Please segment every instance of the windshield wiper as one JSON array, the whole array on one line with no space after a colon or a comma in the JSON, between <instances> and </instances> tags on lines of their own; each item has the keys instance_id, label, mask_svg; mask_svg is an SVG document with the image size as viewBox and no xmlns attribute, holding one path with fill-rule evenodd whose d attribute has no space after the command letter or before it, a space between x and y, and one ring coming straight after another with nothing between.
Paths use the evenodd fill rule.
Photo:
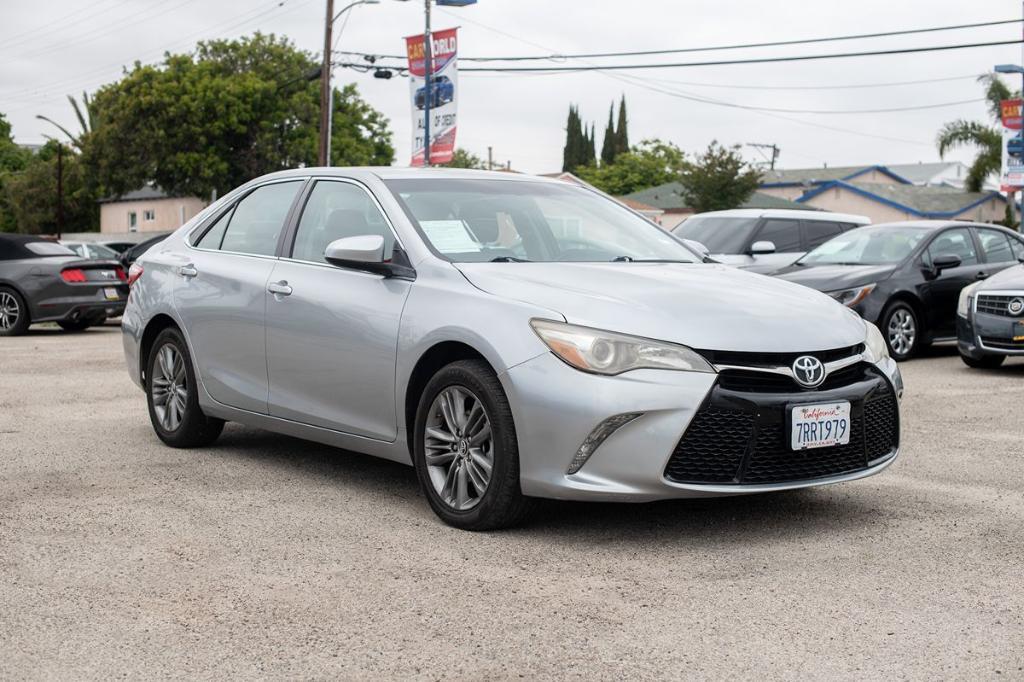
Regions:
<instances>
[{"instance_id":1,"label":"windshield wiper","mask_svg":"<svg viewBox=\"0 0 1024 682\"><path fill-rule=\"evenodd\" d=\"M651 259L635 258L631 256L624 255L613 258L610 262L624 262L647 263L679 263L692 264L692 261L673 259Z\"/></svg>"},{"instance_id":2,"label":"windshield wiper","mask_svg":"<svg viewBox=\"0 0 1024 682\"><path fill-rule=\"evenodd\" d=\"M497 256L499 257L492 258L489 262L514 262L521 263L532 262L529 260L516 257L512 256Z\"/></svg>"}]
</instances>

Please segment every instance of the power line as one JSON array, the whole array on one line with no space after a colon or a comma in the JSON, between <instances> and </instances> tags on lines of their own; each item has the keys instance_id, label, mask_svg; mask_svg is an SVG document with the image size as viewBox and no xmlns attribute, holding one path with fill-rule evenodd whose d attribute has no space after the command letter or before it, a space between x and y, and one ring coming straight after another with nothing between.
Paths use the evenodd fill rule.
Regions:
<instances>
[{"instance_id":1,"label":"power line","mask_svg":"<svg viewBox=\"0 0 1024 682\"><path fill-rule=\"evenodd\" d=\"M548 55L528 55L473 57L474 56L459 57L459 61L525 61L542 60L563 61L569 59L581 59L634 56L644 56L717 51L823 43L850 40L869 39L986 27L1021 23L1024 19L1013 19L881 32L755 43L720 45L701 47L677 48L653 50L565 54L556 52ZM377 55L382 58L404 59L405 55ZM343 54L363 55L361 53L347 52Z\"/></svg>"},{"instance_id":2,"label":"power line","mask_svg":"<svg viewBox=\"0 0 1024 682\"><path fill-rule=\"evenodd\" d=\"M692 87L701 87L721 89L785 91L845 90L850 89L868 89L939 83L966 80L975 80L983 74L972 74L970 75L945 77L939 78L859 84L802 85L781 85L733 84L695 82L655 78L648 77L648 80L663 83L682 85Z\"/></svg>"}]
</instances>

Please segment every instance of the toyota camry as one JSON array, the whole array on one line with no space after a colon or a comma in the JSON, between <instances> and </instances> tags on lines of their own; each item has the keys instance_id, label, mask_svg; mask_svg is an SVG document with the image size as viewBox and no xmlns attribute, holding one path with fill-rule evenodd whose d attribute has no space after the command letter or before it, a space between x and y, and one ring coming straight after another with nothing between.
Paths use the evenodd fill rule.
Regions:
<instances>
[{"instance_id":1,"label":"toyota camry","mask_svg":"<svg viewBox=\"0 0 1024 682\"><path fill-rule=\"evenodd\" d=\"M447 523L467 530L505 527L523 520L535 498L624 501L766 492L847 481L875 474L893 462L899 452L901 376L878 329L830 297L798 285L709 263L645 218L595 191L554 180L481 171L329 168L287 171L259 178L228 194L136 261L129 274L131 290L122 328L129 373L146 393L153 430L170 447L198 447L215 441L229 420L414 465L429 506Z\"/></svg>"}]
</instances>

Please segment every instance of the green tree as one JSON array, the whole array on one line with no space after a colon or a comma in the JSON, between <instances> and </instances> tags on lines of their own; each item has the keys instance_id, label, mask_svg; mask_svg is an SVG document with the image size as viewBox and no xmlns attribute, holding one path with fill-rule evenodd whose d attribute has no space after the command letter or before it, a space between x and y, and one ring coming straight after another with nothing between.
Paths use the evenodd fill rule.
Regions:
<instances>
[{"instance_id":1,"label":"green tree","mask_svg":"<svg viewBox=\"0 0 1024 682\"><path fill-rule=\"evenodd\" d=\"M445 165L450 168L473 169L487 169L487 164L482 159L471 152L462 148L456 148L451 161Z\"/></svg>"},{"instance_id":2,"label":"green tree","mask_svg":"<svg viewBox=\"0 0 1024 682\"><path fill-rule=\"evenodd\" d=\"M629 152L630 149L628 137L627 126L626 101L624 95L622 95L619 108L617 124L615 129L614 146L616 155Z\"/></svg>"},{"instance_id":3,"label":"green tree","mask_svg":"<svg viewBox=\"0 0 1024 682\"><path fill-rule=\"evenodd\" d=\"M620 196L675 180L683 168L684 160L684 153L674 144L655 139L643 141L631 150L616 157L614 163L578 168L575 172L581 179L610 194Z\"/></svg>"},{"instance_id":4,"label":"green tree","mask_svg":"<svg viewBox=\"0 0 1024 682\"><path fill-rule=\"evenodd\" d=\"M1000 172L1003 140L1001 128L998 124L1001 117L1000 102L1016 96L995 74L985 74L978 79L985 87L985 97L990 115L997 125L961 119L947 123L940 129L937 138L938 151L942 158L952 149L965 146L976 148L977 152L965 180L966 190L976 192L981 191L987 178Z\"/></svg>"},{"instance_id":5,"label":"green tree","mask_svg":"<svg viewBox=\"0 0 1024 682\"><path fill-rule=\"evenodd\" d=\"M67 96L79 124L80 130L79 134L74 134L57 122L43 115L37 115L36 118L50 123L66 136L74 147L79 150L83 150L88 134L92 131L94 120L91 102L88 93L83 92L81 105L73 96Z\"/></svg>"},{"instance_id":6,"label":"green tree","mask_svg":"<svg viewBox=\"0 0 1024 682\"><path fill-rule=\"evenodd\" d=\"M101 88L92 99L94 122L83 156L104 194L121 194L153 181L168 192L201 196L224 192L267 172L317 163L319 104L316 59L284 39L258 34L238 40L218 40L200 43L192 55L167 55L161 65L148 66L137 63L119 82ZM350 84L333 95L332 162L337 165L388 165L395 158L387 120L359 97L355 86Z\"/></svg>"},{"instance_id":7,"label":"green tree","mask_svg":"<svg viewBox=\"0 0 1024 682\"><path fill-rule=\"evenodd\" d=\"M0 115L0 232L12 232L17 230L17 224L12 208L8 199L9 193L7 187L28 164L32 156L31 152L17 145L12 138L10 125L2 113Z\"/></svg>"},{"instance_id":8,"label":"green tree","mask_svg":"<svg viewBox=\"0 0 1024 682\"><path fill-rule=\"evenodd\" d=\"M588 164L593 162L593 141L588 137L578 112L578 108L574 105L570 105L566 128L566 141L563 151L563 165L562 170L568 172L579 166Z\"/></svg>"},{"instance_id":9,"label":"green tree","mask_svg":"<svg viewBox=\"0 0 1024 682\"><path fill-rule=\"evenodd\" d=\"M684 161L679 178L687 204L699 213L707 211L731 209L740 205L749 198L760 185L760 172L741 158L738 145L728 148L714 140L705 151L693 160Z\"/></svg>"},{"instance_id":10,"label":"green tree","mask_svg":"<svg viewBox=\"0 0 1024 682\"><path fill-rule=\"evenodd\" d=\"M617 143L614 125L614 104L610 106L607 125L605 129L601 153L600 157L602 165L613 164L617 151Z\"/></svg>"},{"instance_id":11,"label":"green tree","mask_svg":"<svg viewBox=\"0 0 1024 682\"><path fill-rule=\"evenodd\" d=\"M56 232L57 226L57 151L59 142L50 140L39 152L31 156L23 169L6 177L3 188L7 205L19 232L35 234ZM97 198L87 182L88 173L80 155L64 145L62 155L62 169L64 232L94 231L98 229L99 213Z\"/></svg>"}]
</instances>

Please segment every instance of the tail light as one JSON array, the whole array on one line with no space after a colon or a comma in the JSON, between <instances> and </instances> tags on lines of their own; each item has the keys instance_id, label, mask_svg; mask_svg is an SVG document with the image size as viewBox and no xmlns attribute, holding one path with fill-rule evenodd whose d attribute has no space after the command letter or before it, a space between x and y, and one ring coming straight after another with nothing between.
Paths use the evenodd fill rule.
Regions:
<instances>
[{"instance_id":1,"label":"tail light","mask_svg":"<svg viewBox=\"0 0 1024 682\"><path fill-rule=\"evenodd\" d=\"M119 266L115 268L115 272L119 280L123 282L128 282L128 277L122 267Z\"/></svg>"},{"instance_id":2,"label":"tail light","mask_svg":"<svg viewBox=\"0 0 1024 682\"><path fill-rule=\"evenodd\" d=\"M132 263L128 272L126 280L129 287L130 287L143 275L143 268L136 263ZM123 270L119 270L120 273L123 277Z\"/></svg>"},{"instance_id":3,"label":"tail light","mask_svg":"<svg viewBox=\"0 0 1024 682\"><path fill-rule=\"evenodd\" d=\"M68 283L82 283L88 281L84 271L79 268L63 269L60 274L63 280Z\"/></svg>"}]
</instances>

